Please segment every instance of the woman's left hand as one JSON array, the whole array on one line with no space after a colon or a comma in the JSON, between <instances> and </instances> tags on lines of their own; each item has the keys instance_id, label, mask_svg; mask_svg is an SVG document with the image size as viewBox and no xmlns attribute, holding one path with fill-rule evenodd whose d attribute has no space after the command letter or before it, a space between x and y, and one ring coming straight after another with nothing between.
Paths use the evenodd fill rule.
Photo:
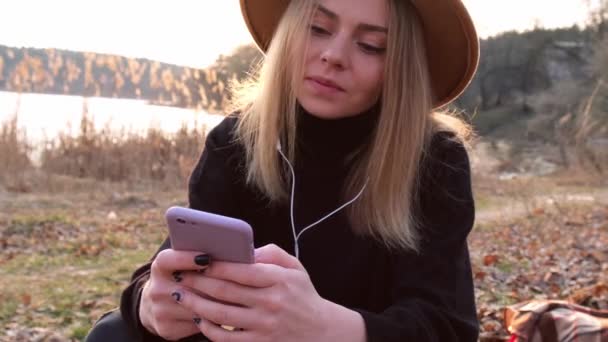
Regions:
<instances>
[{"instance_id":1,"label":"woman's left hand","mask_svg":"<svg viewBox=\"0 0 608 342\"><path fill-rule=\"evenodd\" d=\"M275 245L268 245L256 250L256 262L252 264L244 264L221 262L212 262L202 275L194 273L185 275L176 291L180 295L172 295L195 315L194 321L198 324L201 332L214 341L320 341L335 337L330 324L356 320L358 313L339 306L320 297L316 291L304 267L297 259ZM233 331L226 330L218 325L231 326L241 328Z\"/></svg>"}]
</instances>

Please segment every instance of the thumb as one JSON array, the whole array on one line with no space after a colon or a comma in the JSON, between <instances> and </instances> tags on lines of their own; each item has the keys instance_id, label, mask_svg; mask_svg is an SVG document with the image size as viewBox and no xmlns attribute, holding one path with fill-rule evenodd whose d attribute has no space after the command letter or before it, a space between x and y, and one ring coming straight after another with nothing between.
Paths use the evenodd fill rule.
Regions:
<instances>
[{"instance_id":1,"label":"thumb","mask_svg":"<svg viewBox=\"0 0 608 342\"><path fill-rule=\"evenodd\" d=\"M298 259L291 255L281 248L274 244L268 244L255 250L255 262L258 263L274 264L285 268L294 269L305 271L305 269Z\"/></svg>"}]
</instances>

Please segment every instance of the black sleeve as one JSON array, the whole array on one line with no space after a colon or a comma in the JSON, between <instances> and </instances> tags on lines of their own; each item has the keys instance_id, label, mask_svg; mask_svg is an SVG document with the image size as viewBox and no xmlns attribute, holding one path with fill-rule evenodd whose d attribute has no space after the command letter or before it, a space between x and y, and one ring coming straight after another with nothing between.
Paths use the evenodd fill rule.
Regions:
<instances>
[{"instance_id":1,"label":"black sleeve","mask_svg":"<svg viewBox=\"0 0 608 342\"><path fill-rule=\"evenodd\" d=\"M209 132L205 143L205 147L190 177L188 190L189 206L194 209L206 211L228 216L238 217L238 208L235 188L237 168L235 162L237 147L233 140L233 130L236 123L236 117L227 117L222 123L221 123ZM130 285L122 292L120 307L122 316L132 330L138 341L164 341L163 339L149 333L142 325L139 319L139 302L144 284L149 279L151 263L159 252L170 247L170 242L167 238L150 261L139 268L132 275ZM200 340L201 333L192 337Z\"/></svg>"},{"instance_id":2,"label":"black sleeve","mask_svg":"<svg viewBox=\"0 0 608 342\"><path fill-rule=\"evenodd\" d=\"M462 144L439 136L431 144L428 162L421 180L418 206L421 235L423 239L420 254L404 252L394 253L392 261L394 282L392 288L393 304L380 314L356 309L363 317L366 327L368 341L478 341L478 324L475 305L473 280L467 243L467 237L474 223L474 203L471 186L470 167L467 153Z\"/></svg>"}]
</instances>

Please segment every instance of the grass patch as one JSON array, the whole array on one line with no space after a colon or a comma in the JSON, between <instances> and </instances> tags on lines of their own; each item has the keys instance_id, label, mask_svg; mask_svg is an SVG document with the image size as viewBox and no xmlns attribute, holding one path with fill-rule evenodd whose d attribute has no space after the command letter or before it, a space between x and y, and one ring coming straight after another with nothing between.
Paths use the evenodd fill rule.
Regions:
<instances>
[{"instance_id":1,"label":"grass patch","mask_svg":"<svg viewBox=\"0 0 608 342\"><path fill-rule=\"evenodd\" d=\"M503 272L507 273L511 273L513 271L513 267L514 267L513 263L502 260L496 264L497 269L498 269Z\"/></svg>"},{"instance_id":2,"label":"grass patch","mask_svg":"<svg viewBox=\"0 0 608 342\"><path fill-rule=\"evenodd\" d=\"M16 321L27 326L61 326L67 328L66 334L77 339L84 337L95 320L104 312L118 306L120 291L128 282L131 273L136 267L149 259L151 251L143 250L118 250L107 257L94 259L64 256L60 256L42 261L43 257L30 256L17 258L10 268L3 267L0 282L0 298L4 299L0 312L0 329L4 328L8 323ZM23 321L15 320L16 316L20 317ZM20 269L16 268L18 264L22 265Z\"/></svg>"},{"instance_id":3,"label":"grass patch","mask_svg":"<svg viewBox=\"0 0 608 342\"><path fill-rule=\"evenodd\" d=\"M492 205L492 201L490 197L489 196L479 195L476 194L474 200L475 198L475 208L478 210L482 210L487 208L491 206Z\"/></svg>"},{"instance_id":4,"label":"grass patch","mask_svg":"<svg viewBox=\"0 0 608 342\"><path fill-rule=\"evenodd\" d=\"M32 233L37 227L45 227L55 225L72 225L72 221L64 214L60 213L54 213L47 216L28 215L30 216L23 215L19 215L12 218L9 222L7 227L4 231L4 235L10 235L19 234L26 235Z\"/></svg>"},{"instance_id":5,"label":"grass patch","mask_svg":"<svg viewBox=\"0 0 608 342\"><path fill-rule=\"evenodd\" d=\"M79 325L72 328L71 337L78 340L83 340L86 336L90 330L90 326L83 326Z\"/></svg>"},{"instance_id":6,"label":"grass patch","mask_svg":"<svg viewBox=\"0 0 608 342\"><path fill-rule=\"evenodd\" d=\"M19 303L16 298L3 295L0 296L2 300L2 304L0 307L0 325L2 325L2 322L6 321L15 316Z\"/></svg>"},{"instance_id":7,"label":"grass patch","mask_svg":"<svg viewBox=\"0 0 608 342\"><path fill-rule=\"evenodd\" d=\"M512 305L518 302L518 300L514 298L511 294L501 292L497 292L493 295L495 295L495 300L496 304L505 307L511 305Z\"/></svg>"},{"instance_id":8,"label":"grass patch","mask_svg":"<svg viewBox=\"0 0 608 342\"><path fill-rule=\"evenodd\" d=\"M60 210L47 209L37 211L19 210L8 218L0 212L0 243L5 246L0 251L0 331L8 331L9 327L30 328L50 328L61 335L74 340L83 340L93 323L105 312L118 306L121 291L128 283L131 273L140 265L147 261L165 237L161 217L155 208L144 210L130 210L119 213L121 219L107 220L106 213L113 208L98 210L100 204L91 202L92 208L79 208L70 213Z\"/></svg>"}]
</instances>

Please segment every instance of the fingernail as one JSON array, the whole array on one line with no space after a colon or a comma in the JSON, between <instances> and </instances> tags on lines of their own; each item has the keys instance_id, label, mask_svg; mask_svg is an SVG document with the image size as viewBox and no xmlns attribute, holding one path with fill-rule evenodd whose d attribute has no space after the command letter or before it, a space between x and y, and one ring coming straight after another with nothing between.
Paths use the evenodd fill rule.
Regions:
<instances>
[{"instance_id":1,"label":"fingernail","mask_svg":"<svg viewBox=\"0 0 608 342\"><path fill-rule=\"evenodd\" d=\"M193 322L197 325L199 325L201 322L201 318L195 317L194 319L193 317Z\"/></svg>"},{"instance_id":2,"label":"fingernail","mask_svg":"<svg viewBox=\"0 0 608 342\"><path fill-rule=\"evenodd\" d=\"M171 295L174 299L177 302L181 302L183 296L181 292L179 291L174 291Z\"/></svg>"},{"instance_id":3,"label":"fingernail","mask_svg":"<svg viewBox=\"0 0 608 342\"><path fill-rule=\"evenodd\" d=\"M180 271L174 271L172 274L173 277L175 282L179 283L180 282L183 280L182 276L182 272Z\"/></svg>"},{"instance_id":4,"label":"fingernail","mask_svg":"<svg viewBox=\"0 0 608 342\"><path fill-rule=\"evenodd\" d=\"M210 262L210 260L209 256L205 254L200 254L202 255L197 255L194 259L195 264L199 265L200 266L208 266Z\"/></svg>"}]
</instances>

